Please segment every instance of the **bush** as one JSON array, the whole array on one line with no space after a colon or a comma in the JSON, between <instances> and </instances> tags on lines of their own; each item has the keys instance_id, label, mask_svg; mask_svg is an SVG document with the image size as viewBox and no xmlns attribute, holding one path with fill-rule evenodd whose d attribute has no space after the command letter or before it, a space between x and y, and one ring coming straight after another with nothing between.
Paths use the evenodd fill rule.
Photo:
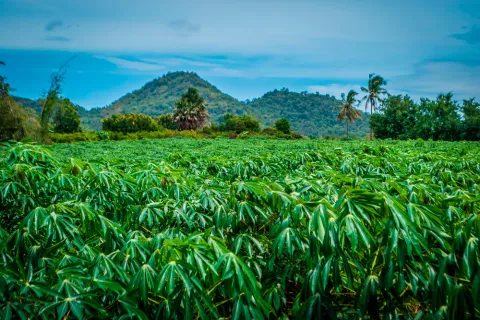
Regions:
<instances>
[{"instance_id":1,"label":"bush","mask_svg":"<svg viewBox=\"0 0 480 320\"><path fill-rule=\"evenodd\" d=\"M262 133L268 135L276 136L278 133L277 129L271 127L267 127L263 129Z\"/></svg>"},{"instance_id":2,"label":"bush","mask_svg":"<svg viewBox=\"0 0 480 320\"><path fill-rule=\"evenodd\" d=\"M144 131L155 131L159 130L158 122L149 116L140 114L129 114L123 115L113 115L109 118L102 119L102 129L105 131L120 132L125 134L128 133L132 133Z\"/></svg>"},{"instance_id":3,"label":"bush","mask_svg":"<svg viewBox=\"0 0 480 320\"><path fill-rule=\"evenodd\" d=\"M176 130L178 129L176 124L175 123L171 114L163 114L156 118L157 124L163 128L171 130Z\"/></svg>"},{"instance_id":4,"label":"bush","mask_svg":"<svg viewBox=\"0 0 480 320\"><path fill-rule=\"evenodd\" d=\"M291 128L290 124L288 120L284 118L281 119L276 121L275 124L275 128L279 131L285 134L289 134L291 130Z\"/></svg>"},{"instance_id":5,"label":"bush","mask_svg":"<svg viewBox=\"0 0 480 320\"><path fill-rule=\"evenodd\" d=\"M260 132L260 124L259 120L249 115L239 116L235 116L231 114L226 114L220 122L220 126L219 127L222 132L231 131L238 133L246 131L255 132Z\"/></svg>"}]
</instances>

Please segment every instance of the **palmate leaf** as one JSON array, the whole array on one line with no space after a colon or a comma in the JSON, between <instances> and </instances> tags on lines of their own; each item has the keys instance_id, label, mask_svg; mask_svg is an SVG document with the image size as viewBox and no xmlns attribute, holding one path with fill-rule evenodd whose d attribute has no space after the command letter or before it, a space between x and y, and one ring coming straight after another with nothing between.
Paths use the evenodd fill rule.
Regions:
<instances>
[{"instance_id":1,"label":"palmate leaf","mask_svg":"<svg viewBox=\"0 0 480 320\"><path fill-rule=\"evenodd\" d=\"M138 289L140 292L141 300L145 305L148 300L148 292L154 288L154 284L156 277L156 273L154 269L148 264L144 264L131 279L128 285L127 290L132 291Z\"/></svg>"},{"instance_id":2,"label":"palmate leaf","mask_svg":"<svg viewBox=\"0 0 480 320\"><path fill-rule=\"evenodd\" d=\"M234 140L145 139L140 141L91 143L53 146L56 161L50 162L28 146L17 149L10 160L0 155L0 189L12 182L16 184L6 197L0 193L0 316L16 318L57 318L59 314L73 318L253 318L367 318L446 318L479 317L480 272L478 236L480 232L478 192L480 168L475 144L410 141L375 141L358 146L358 142L313 140L296 141ZM76 154L88 160L75 170L69 158Z\"/></svg>"},{"instance_id":3,"label":"palmate leaf","mask_svg":"<svg viewBox=\"0 0 480 320\"><path fill-rule=\"evenodd\" d=\"M290 227L284 227L278 234L272 244L273 251L274 257L279 256L283 254L285 249L291 257L296 249L302 251L306 248L305 247L303 240L300 236L298 232L294 229ZM284 224L288 226L288 222Z\"/></svg>"}]
</instances>

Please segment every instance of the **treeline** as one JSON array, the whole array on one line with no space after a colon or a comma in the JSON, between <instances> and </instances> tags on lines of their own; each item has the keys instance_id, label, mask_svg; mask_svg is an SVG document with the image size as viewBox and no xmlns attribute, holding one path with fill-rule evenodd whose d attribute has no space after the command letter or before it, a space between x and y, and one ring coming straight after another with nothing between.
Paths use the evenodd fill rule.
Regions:
<instances>
[{"instance_id":1,"label":"treeline","mask_svg":"<svg viewBox=\"0 0 480 320\"><path fill-rule=\"evenodd\" d=\"M409 139L425 139L454 141L459 140L466 140L475 141L480 140L480 104L474 99L464 100L461 104L454 100L452 92L445 94L440 94L434 101L423 97L419 103L415 103L409 96L395 95L386 99L379 110L379 113L374 113L371 118L371 125L376 138L383 139L387 138L404 140Z\"/></svg>"},{"instance_id":2,"label":"treeline","mask_svg":"<svg viewBox=\"0 0 480 320\"><path fill-rule=\"evenodd\" d=\"M50 86L42 100L38 100L42 110L39 115L35 110L23 107L16 103L10 94L10 87L5 77L0 76L0 141L15 139L32 138L43 143L80 141L113 137L117 139L130 139L146 137L175 136L176 132L189 131L196 133L178 134L182 136L198 135L210 137L225 136L234 138L238 135L266 135L274 137L290 139L303 138L300 134L292 132L289 121L284 118L277 120L273 126L262 129L259 119L249 115L236 115L228 113L219 119L218 123L211 123L206 102L195 88L189 88L174 104L173 112L155 118L141 114L128 114L114 115L102 120L102 128L104 132L96 134L82 133L78 106L74 105L69 99L61 96L61 86L66 70L66 64L51 76ZM389 95L386 89L387 82L380 75L370 74L367 87L361 87L364 97L357 101L358 93L352 90L346 95L342 94L337 119L345 123L345 130L347 138L352 124L362 117L362 113L356 108L364 101L365 112L369 111L370 139L425 139L454 141L461 140L480 141L480 104L473 99L465 100L461 103L454 100L452 93L440 94L435 101L423 97L418 104L408 96L397 95L393 96ZM285 89L271 93L268 97L274 100L289 92ZM306 92L298 95L305 96ZM0 66L5 64L0 61Z\"/></svg>"},{"instance_id":3,"label":"treeline","mask_svg":"<svg viewBox=\"0 0 480 320\"><path fill-rule=\"evenodd\" d=\"M113 115L102 120L102 130L114 136L119 136L114 133L119 133L125 135L135 133L143 133L169 130L172 131L191 131L208 134L217 133L227 133L234 137L239 134L259 134L272 135L285 138L301 138L302 136L297 133L291 131L291 126L287 119L282 118L277 121L274 127L268 127L261 129L260 121L252 116L248 115L238 116L228 114L221 118L218 124L212 124L186 130L179 130L171 114L167 114L156 117L152 117L141 114L124 114L120 115Z\"/></svg>"},{"instance_id":4,"label":"treeline","mask_svg":"<svg viewBox=\"0 0 480 320\"><path fill-rule=\"evenodd\" d=\"M364 97L360 100L355 99L358 93L352 90L346 95L342 93L341 108L337 119L346 123L346 135L349 135L349 125L361 117L360 111L354 107L365 101L365 111L370 110L370 141L374 137L380 139L413 139L457 141L461 140L480 141L480 104L473 99L464 100L462 105L454 100L452 92L445 94L439 94L435 101L425 98L420 99L420 103L416 103L408 96L399 95L393 96L388 93L386 89L387 81L379 75L370 74L367 87L362 87L361 91L365 93Z\"/></svg>"}]
</instances>

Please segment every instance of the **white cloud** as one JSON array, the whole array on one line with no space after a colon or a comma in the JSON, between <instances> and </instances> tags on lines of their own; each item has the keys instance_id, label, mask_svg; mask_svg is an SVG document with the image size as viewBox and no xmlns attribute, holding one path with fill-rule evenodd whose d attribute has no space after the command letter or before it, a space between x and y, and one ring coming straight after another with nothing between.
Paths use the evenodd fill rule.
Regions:
<instances>
[{"instance_id":1,"label":"white cloud","mask_svg":"<svg viewBox=\"0 0 480 320\"><path fill-rule=\"evenodd\" d=\"M97 58L105 60L110 62L114 64L118 67L122 69L130 69L138 71L155 71L164 70L167 68L163 65L156 63L140 61L135 61L118 58L114 57L102 56L94 56Z\"/></svg>"}]
</instances>

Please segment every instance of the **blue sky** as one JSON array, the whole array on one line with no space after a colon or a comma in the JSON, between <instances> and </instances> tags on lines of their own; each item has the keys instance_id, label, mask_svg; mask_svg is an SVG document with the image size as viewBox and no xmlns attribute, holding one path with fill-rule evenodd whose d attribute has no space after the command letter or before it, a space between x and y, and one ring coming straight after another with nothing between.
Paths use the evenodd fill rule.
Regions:
<instances>
[{"instance_id":1,"label":"blue sky","mask_svg":"<svg viewBox=\"0 0 480 320\"><path fill-rule=\"evenodd\" d=\"M121 96L170 71L194 71L223 91L241 100L252 99L276 88L286 87L292 90L328 93L336 96L365 84L369 73L382 74L387 80L390 93L407 93L416 99L420 97L435 97L438 93L453 91L457 99L480 97L480 0L367 1L325 0L255 0L152 1L140 0L0 0L0 60L8 64L0 70L16 90L15 94L31 98L38 98L48 86L49 74L72 56L76 55L68 70L63 93L75 102L88 108L107 105Z\"/></svg>"}]
</instances>

